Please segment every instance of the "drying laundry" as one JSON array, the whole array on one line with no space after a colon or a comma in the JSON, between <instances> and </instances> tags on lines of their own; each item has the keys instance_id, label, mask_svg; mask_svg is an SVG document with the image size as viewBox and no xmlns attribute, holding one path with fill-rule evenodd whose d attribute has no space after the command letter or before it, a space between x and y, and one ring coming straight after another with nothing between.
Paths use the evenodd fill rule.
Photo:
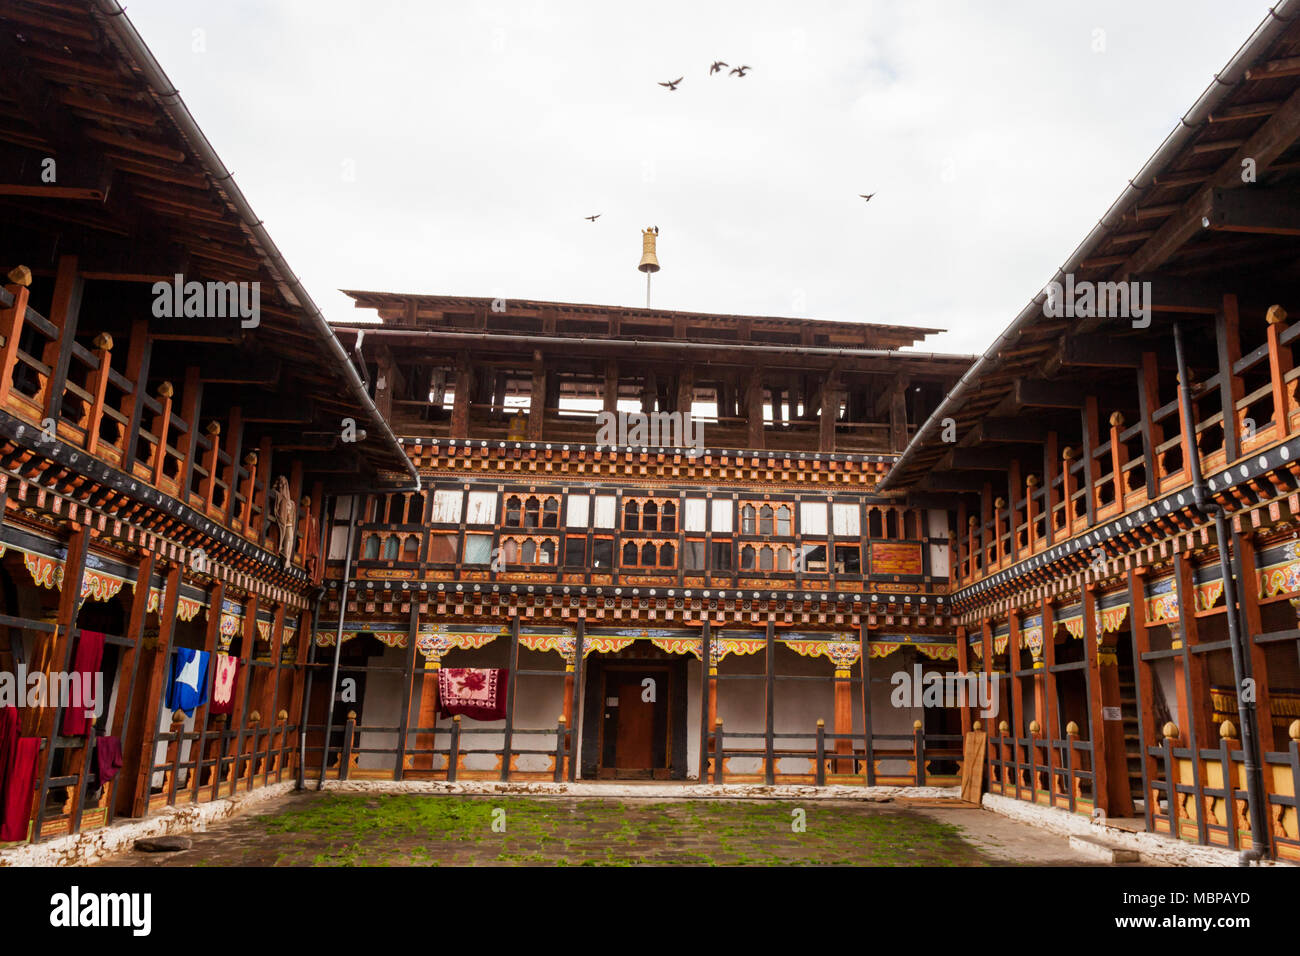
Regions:
<instances>
[{"instance_id":1,"label":"drying laundry","mask_svg":"<svg viewBox=\"0 0 1300 956\"><path fill-rule=\"evenodd\" d=\"M102 677L100 671L103 657L104 633L82 629L78 635L72 669L76 678L71 684L69 701L63 712L62 735L75 736L86 734L92 726L97 708L103 704L97 698L102 689Z\"/></svg>"},{"instance_id":2,"label":"drying laundry","mask_svg":"<svg viewBox=\"0 0 1300 956\"><path fill-rule=\"evenodd\" d=\"M123 758L120 739L112 736L102 736L95 739L96 746L92 758L92 778L97 786L103 786L112 781L122 766Z\"/></svg>"},{"instance_id":3,"label":"drying laundry","mask_svg":"<svg viewBox=\"0 0 1300 956\"><path fill-rule=\"evenodd\" d=\"M232 713L235 694L234 694L240 663L238 657L227 654L218 654L215 659L212 698L209 713L215 715Z\"/></svg>"},{"instance_id":4,"label":"drying laundry","mask_svg":"<svg viewBox=\"0 0 1300 956\"><path fill-rule=\"evenodd\" d=\"M33 786L41 740L34 737L24 737L16 740L5 785L3 802L0 806L0 843L27 839L33 799Z\"/></svg>"},{"instance_id":5,"label":"drying laundry","mask_svg":"<svg viewBox=\"0 0 1300 956\"><path fill-rule=\"evenodd\" d=\"M439 672L439 717L459 715L482 721L502 720L506 715L506 685L507 669L453 668L442 668Z\"/></svg>"},{"instance_id":6,"label":"drying laundry","mask_svg":"<svg viewBox=\"0 0 1300 956\"><path fill-rule=\"evenodd\" d=\"M173 661L172 676L166 699L167 706L173 711L180 710L190 717L197 707L208 702L208 656L207 652L183 648L178 648Z\"/></svg>"}]
</instances>

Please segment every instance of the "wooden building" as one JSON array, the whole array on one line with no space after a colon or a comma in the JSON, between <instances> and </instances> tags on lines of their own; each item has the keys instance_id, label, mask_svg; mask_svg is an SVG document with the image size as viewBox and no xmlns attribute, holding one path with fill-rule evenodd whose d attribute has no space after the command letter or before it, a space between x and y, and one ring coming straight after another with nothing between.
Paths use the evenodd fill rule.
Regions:
<instances>
[{"instance_id":1,"label":"wooden building","mask_svg":"<svg viewBox=\"0 0 1300 956\"><path fill-rule=\"evenodd\" d=\"M1256 31L1061 269L1053 296L1037 295L982 357L926 353L923 328L534 301L351 291L362 318L330 327L114 0L11 0L0 16L0 672L67 673L101 634L105 708L78 732L51 703L20 708L18 736L38 750L24 834L36 840L275 782L328 778L574 780L631 777L738 782L956 783L966 733L988 732L986 773L992 792L1088 815L1100 812L1185 839L1297 859L1300 760L1300 372L1293 361L1300 167L1300 29L1287 2ZM238 669L230 713L171 706L175 666L199 651ZM501 719L441 717L440 678L454 667L503 674ZM998 690L991 706L922 697L923 678L977 674ZM107 787L92 776L103 737L120 742L124 765Z\"/></svg>"}]
</instances>

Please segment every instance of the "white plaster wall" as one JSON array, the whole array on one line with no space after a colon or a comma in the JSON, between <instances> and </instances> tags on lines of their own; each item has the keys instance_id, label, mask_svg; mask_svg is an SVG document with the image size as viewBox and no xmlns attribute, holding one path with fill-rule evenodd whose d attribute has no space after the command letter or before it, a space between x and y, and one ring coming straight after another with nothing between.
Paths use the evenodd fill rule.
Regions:
<instances>
[{"instance_id":1,"label":"white plaster wall","mask_svg":"<svg viewBox=\"0 0 1300 956\"><path fill-rule=\"evenodd\" d=\"M360 717L364 726L396 727L400 724L403 692L402 674L398 672L367 673ZM358 736L358 747L363 748L382 748L391 752L382 754L359 754L358 766L363 769L395 769L398 734L388 732L362 731ZM407 650L399 647L384 647L383 653L367 660L368 665L404 667Z\"/></svg>"}]
</instances>

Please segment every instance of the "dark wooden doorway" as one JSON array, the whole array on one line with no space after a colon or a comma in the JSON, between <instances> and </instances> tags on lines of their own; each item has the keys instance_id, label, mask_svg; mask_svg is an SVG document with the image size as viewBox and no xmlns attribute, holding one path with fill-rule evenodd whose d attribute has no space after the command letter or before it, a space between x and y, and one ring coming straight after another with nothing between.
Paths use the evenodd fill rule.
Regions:
<instances>
[{"instance_id":1,"label":"dark wooden doorway","mask_svg":"<svg viewBox=\"0 0 1300 956\"><path fill-rule=\"evenodd\" d=\"M673 779L685 777L685 661L656 659L624 660L594 658L588 678L584 727L583 776L605 779Z\"/></svg>"}]
</instances>

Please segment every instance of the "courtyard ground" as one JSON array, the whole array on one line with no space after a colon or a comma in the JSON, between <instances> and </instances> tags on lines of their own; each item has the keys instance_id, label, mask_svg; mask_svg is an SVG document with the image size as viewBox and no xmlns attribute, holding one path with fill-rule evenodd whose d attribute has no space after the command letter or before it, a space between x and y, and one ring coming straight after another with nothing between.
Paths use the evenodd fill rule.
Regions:
<instances>
[{"instance_id":1,"label":"courtyard ground","mask_svg":"<svg viewBox=\"0 0 1300 956\"><path fill-rule=\"evenodd\" d=\"M255 811L193 835L191 850L164 854L133 851L103 861L102 866L317 866L849 865L885 866L1096 865L1069 848L1066 839L957 801L873 802L814 800L689 800L351 794L310 792L283 796Z\"/></svg>"}]
</instances>

